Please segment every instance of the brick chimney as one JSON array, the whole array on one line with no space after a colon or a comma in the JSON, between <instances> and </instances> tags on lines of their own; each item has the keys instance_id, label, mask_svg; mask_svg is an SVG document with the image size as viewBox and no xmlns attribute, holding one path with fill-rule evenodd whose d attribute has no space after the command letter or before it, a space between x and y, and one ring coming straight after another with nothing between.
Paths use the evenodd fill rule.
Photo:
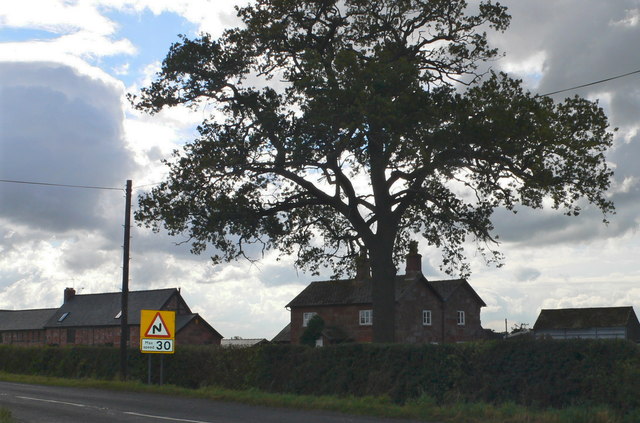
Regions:
<instances>
[{"instance_id":1,"label":"brick chimney","mask_svg":"<svg viewBox=\"0 0 640 423\"><path fill-rule=\"evenodd\" d=\"M356 259L356 273L355 280L360 281L371 278L371 270L370 261L365 250L362 250L359 255Z\"/></svg>"},{"instance_id":2,"label":"brick chimney","mask_svg":"<svg viewBox=\"0 0 640 423\"><path fill-rule=\"evenodd\" d=\"M68 303L67 302L75 297L76 293L75 289L71 288L66 288L64 291L64 303Z\"/></svg>"},{"instance_id":3,"label":"brick chimney","mask_svg":"<svg viewBox=\"0 0 640 423\"><path fill-rule=\"evenodd\" d=\"M406 257L406 276L411 277L415 277L422 272L421 263L422 255L418 253L418 241L409 241L409 251Z\"/></svg>"}]
</instances>

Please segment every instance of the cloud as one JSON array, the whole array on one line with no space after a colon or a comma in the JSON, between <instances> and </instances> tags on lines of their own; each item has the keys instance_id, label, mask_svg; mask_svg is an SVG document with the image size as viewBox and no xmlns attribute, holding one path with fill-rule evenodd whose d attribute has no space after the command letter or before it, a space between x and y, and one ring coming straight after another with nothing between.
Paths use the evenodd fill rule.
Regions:
<instances>
[{"instance_id":1,"label":"cloud","mask_svg":"<svg viewBox=\"0 0 640 423\"><path fill-rule=\"evenodd\" d=\"M120 187L133 169L133 164L125 147L122 126L121 92L97 80L79 74L69 67L47 63L4 63L0 64L0 120L1 136L0 173L4 179L64 184L110 187ZM23 223L53 232L62 232L74 229L99 227L98 223L103 215L100 200L103 196L119 197L118 193L106 193L96 190L85 190L12 184L2 184L0 189L3 205L0 215L14 223Z\"/></svg>"}]
</instances>

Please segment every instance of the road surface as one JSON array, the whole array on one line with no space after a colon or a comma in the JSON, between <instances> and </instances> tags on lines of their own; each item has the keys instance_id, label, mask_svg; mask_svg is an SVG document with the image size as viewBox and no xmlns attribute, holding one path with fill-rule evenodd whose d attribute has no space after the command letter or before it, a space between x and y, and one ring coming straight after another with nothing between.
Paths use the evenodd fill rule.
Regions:
<instances>
[{"instance_id":1,"label":"road surface","mask_svg":"<svg viewBox=\"0 0 640 423\"><path fill-rule=\"evenodd\" d=\"M147 422L170 423L334 423L372 423L411 422L407 420L381 419L368 417L352 416L329 412L272 408L224 402L170 396L166 395L79 388L56 387L0 382L0 406L7 407L18 421L28 423L86 423L134 423Z\"/></svg>"}]
</instances>

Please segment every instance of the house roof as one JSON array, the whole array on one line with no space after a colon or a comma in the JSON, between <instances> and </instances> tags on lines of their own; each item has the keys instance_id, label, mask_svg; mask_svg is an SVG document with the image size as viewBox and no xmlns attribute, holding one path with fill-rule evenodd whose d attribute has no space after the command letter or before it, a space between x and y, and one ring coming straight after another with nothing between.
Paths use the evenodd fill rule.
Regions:
<instances>
[{"instance_id":1,"label":"house roof","mask_svg":"<svg viewBox=\"0 0 640 423\"><path fill-rule=\"evenodd\" d=\"M46 323L44 327L71 327L94 326L112 326L120 324L120 319L116 317L121 310L121 292L111 293L90 294L76 295L68 300L58 309L54 313ZM134 291L129 292L128 303L128 325L140 325L140 310L161 310L174 295L179 295L178 289L174 288L156 290ZM67 313L66 317L62 318Z\"/></svg>"},{"instance_id":2,"label":"house roof","mask_svg":"<svg viewBox=\"0 0 640 423\"><path fill-rule=\"evenodd\" d=\"M347 279L345 280L335 280L312 282L285 307L297 307L327 305L368 304L372 303L372 279ZM404 277L396 276L396 299L403 292L407 285Z\"/></svg>"},{"instance_id":3,"label":"house roof","mask_svg":"<svg viewBox=\"0 0 640 423\"><path fill-rule=\"evenodd\" d=\"M633 307L629 306L623 307L576 308L560 309L542 309L533 327L534 330L564 329L574 329L604 327L616 327L625 326L632 321L638 322Z\"/></svg>"},{"instance_id":4,"label":"house roof","mask_svg":"<svg viewBox=\"0 0 640 423\"><path fill-rule=\"evenodd\" d=\"M482 307L487 305L465 279L456 279L454 280L448 280L430 281L428 282L436 291L445 302L459 289L465 289L470 292L472 296L474 296L481 305Z\"/></svg>"},{"instance_id":5,"label":"house roof","mask_svg":"<svg viewBox=\"0 0 640 423\"><path fill-rule=\"evenodd\" d=\"M289 323L270 341L273 343L287 343L291 342L291 323Z\"/></svg>"},{"instance_id":6,"label":"house roof","mask_svg":"<svg viewBox=\"0 0 640 423\"><path fill-rule=\"evenodd\" d=\"M372 304L372 279L359 280L347 279L345 280L334 280L314 282L309 285L285 307L327 306L334 305ZM417 277L408 277L404 275L397 275L395 281L395 297L397 301L412 284L421 281L429 287L445 302L458 288L468 289L482 306L486 305L465 279L429 281L421 275Z\"/></svg>"},{"instance_id":7,"label":"house roof","mask_svg":"<svg viewBox=\"0 0 640 423\"><path fill-rule=\"evenodd\" d=\"M58 309L50 308L48 309L14 310L0 310L0 331L30 330L43 329L45 324Z\"/></svg>"}]
</instances>

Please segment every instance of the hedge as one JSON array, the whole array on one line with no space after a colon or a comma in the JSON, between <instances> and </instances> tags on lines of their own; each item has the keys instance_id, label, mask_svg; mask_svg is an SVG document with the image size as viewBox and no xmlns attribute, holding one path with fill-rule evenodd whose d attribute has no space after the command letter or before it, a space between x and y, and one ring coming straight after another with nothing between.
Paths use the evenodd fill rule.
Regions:
<instances>
[{"instance_id":1,"label":"hedge","mask_svg":"<svg viewBox=\"0 0 640 423\"><path fill-rule=\"evenodd\" d=\"M511 342L493 342L441 345L396 345L350 344L313 348L302 346L268 345L255 348L233 349L179 346L175 354L164 357L164 380L168 383L186 387L218 386L233 389L258 389L270 392L318 395L363 396L386 396L399 403L425 395L441 403L453 401L481 401L495 403L511 402L542 407L562 407L574 405L605 405L624 412L640 408L640 350L636 344L624 341L579 340L571 341L545 341L526 340ZM118 377L119 363L119 349L111 347L20 347L0 344L0 371L61 377L111 379ZM148 356L131 349L129 353L129 378L142 381L147 381ZM153 380L158 381L159 357L153 354Z\"/></svg>"}]
</instances>

